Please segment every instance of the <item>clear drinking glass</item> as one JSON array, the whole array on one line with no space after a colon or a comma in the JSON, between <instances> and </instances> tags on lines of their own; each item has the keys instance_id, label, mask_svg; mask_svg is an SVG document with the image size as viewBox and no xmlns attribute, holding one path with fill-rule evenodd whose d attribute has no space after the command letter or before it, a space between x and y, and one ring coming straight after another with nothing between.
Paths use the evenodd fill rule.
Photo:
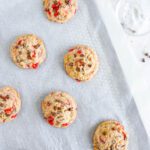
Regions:
<instances>
[{"instance_id":1,"label":"clear drinking glass","mask_svg":"<svg viewBox=\"0 0 150 150\"><path fill-rule=\"evenodd\" d=\"M116 3L116 8L117 16L122 26L127 33L131 35L142 35L150 32L150 0L118 0L117 5Z\"/></svg>"}]
</instances>

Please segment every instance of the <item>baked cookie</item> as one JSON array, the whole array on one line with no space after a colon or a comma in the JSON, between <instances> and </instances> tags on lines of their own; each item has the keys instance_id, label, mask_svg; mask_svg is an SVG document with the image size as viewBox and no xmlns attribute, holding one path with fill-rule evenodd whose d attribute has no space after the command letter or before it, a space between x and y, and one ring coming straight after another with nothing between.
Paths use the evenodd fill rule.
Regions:
<instances>
[{"instance_id":1,"label":"baked cookie","mask_svg":"<svg viewBox=\"0 0 150 150\"><path fill-rule=\"evenodd\" d=\"M0 90L0 123L2 123L10 121L14 119L14 117L15 119L19 111L21 106L21 102L20 97L16 90L10 87L5 87L1 89Z\"/></svg>"},{"instance_id":2,"label":"baked cookie","mask_svg":"<svg viewBox=\"0 0 150 150\"><path fill-rule=\"evenodd\" d=\"M51 92L42 102L42 109L44 117L50 125L60 128L64 128L70 125L75 120L77 113L77 106L74 100L71 96L66 93L62 92Z\"/></svg>"},{"instance_id":3,"label":"baked cookie","mask_svg":"<svg viewBox=\"0 0 150 150\"><path fill-rule=\"evenodd\" d=\"M111 121L107 121L100 123L100 124L97 128L93 137L93 142L94 150L127 150L128 140L127 134L123 126L117 121L109 120Z\"/></svg>"},{"instance_id":4,"label":"baked cookie","mask_svg":"<svg viewBox=\"0 0 150 150\"><path fill-rule=\"evenodd\" d=\"M76 13L77 5L77 0L43 0L44 10L49 20L52 21L59 23L64 23L71 19L74 15Z\"/></svg>"},{"instance_id":5,"label":"baked cookie","mask_svg":"<svg viewBox=\"0 0 150 150\"><path fill-rule=\"evenodd\" d=\"M23 35L17 38L15 42L12 44L11 49L11 56L14 63L18 66L22 68L27 68L34 69L38 68L39 65L45 60L46 56L46 52L44 44L42 40L40 39L35 35L31 34L26 34L28 35Z\"/></svg>"},{"instance_id":6,"label":"baked cookie","mask_svg":"<svg viewBox=\"0 0 150 150\"><path fill-rule=\"evenodd\" d=\"M66 71L69 76L78 81L86 81L91 79L96 73L98 69L99 64L97 55L96 54L90 47L83 45L78 45L69 50L69 51L64 57L64 66Z\"/></svg>"}]
</instances>

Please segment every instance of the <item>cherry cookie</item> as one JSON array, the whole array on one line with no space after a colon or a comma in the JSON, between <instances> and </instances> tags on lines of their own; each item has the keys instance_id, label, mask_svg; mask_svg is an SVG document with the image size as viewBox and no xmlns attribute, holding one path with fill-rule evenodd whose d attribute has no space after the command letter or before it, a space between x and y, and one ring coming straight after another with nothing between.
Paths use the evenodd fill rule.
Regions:
<instances>
[{"instance_id":1,"label":"cherry cookie","mask_svg":"<svg viewBox=\"0 0 150 150\"><path fill-rule=\"evenodd\" d=\"M117 121L110 120L108 121L107 121L100 123L96 130L94 135L93 138L93 142L94 150L127 150L128 140L127 134L123 126Z\"/></svg>"},{"instance_id":2,"label":"cherry cookie","mask_svg":"<svg viewBox=\"0 0 150 150\"><path fill-rule=\"evenodd\" d=\"M21 102L20 97L16 90L10 87L5 87L1 89L0 90L0 123L2 123L10 121L16 118L17 115L19 111L21 106Z\"/></svg>"},{"instance_id":3,"label":"cherry cookie","mask_svg":"<svg viewBox=\"0 0 150 150\"><path fill-rule=\"evenodd\" d=\"M46 57L46 53L44 44L42 40L40 39L35 35L31 34L26 34L28 35L23 35L17 38L16 41L12 44L11 49L11 56L13 61L18 67L23 68L35 69L39 67L40 64L44 61Z\"/></svg>"},{"instance_id":4,"label":"cherry cookie","mask_svg":"<svg viewBox=\"0 0 150 150\"><path fill-rule=\"evenodd\" d=\"M89 47L84 45L78 45L70 49L68 53L64 56L64 67L68 75L72 78L78 81L86 81L91 79L96 73L98 69L99 63L98 58L96 54L93 49Z\"/></svg>"},{"instance_id":5,"label":"cherry cookie","mask_svg":"<svg viewBox=\"0 0 150 150\"><path fill-rule=\"evenodd\" d=\"M42 109L44 117L50 125L55 127L62 128L68 127L69 125L73 123L76 117L77 113L77 107L76 103L72 97L66 93L64 92L53 92L46 96L46 97L42 102Z\"/></svg>"},{"instance_id":6,"label":"cherry cookie","mask_svg":"<svg viewBox=\"0 0 150 150\"><path fill-rule=\"evenodd\" d=\"M77 0L43 0L43 2L44 10L49 20L52 21L59 23L64 23L71 19L74 15L76 13L77 5Z\"/></svg>"}]
</instances>

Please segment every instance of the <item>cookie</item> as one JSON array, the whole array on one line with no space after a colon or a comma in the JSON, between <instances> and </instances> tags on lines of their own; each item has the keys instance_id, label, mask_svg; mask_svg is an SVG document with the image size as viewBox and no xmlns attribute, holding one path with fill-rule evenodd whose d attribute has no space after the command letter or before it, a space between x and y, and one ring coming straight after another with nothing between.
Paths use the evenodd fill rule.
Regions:
<instances>
[{"instance_id":1,"label":"cookie","mask_svg":"<svg viewBox=\"0 0 150 150\"><path fill-rule=\"evenodd\" d=\"M42 102L42 109L44 117L50 125L55 127L62 128L68 127L69 125L73 123L76 117L77 113L77 107L76 103L72 97L71 96L64 92L51 92Z\"/></svg>"},{"instance_id":2,"label":"cookie","mask_svg":"<svg viewBox=\"0 0 150 150\"><path fill-rule=\"evenodd\" d=\"M5 87L1 89L0 90L0 123L2 123L10 121L16 118L21 106L21 102L20 97L17 91L14 89L10 87Z\"/></svg>"},{"instance_id":3,"label":"cookie","mask_svg":"<svg viewBox=\"0 0 150 150\"><path fill-rule=\"evenodd\" d=\"M23 68L35 69L38 68L41 63L45 60L46 56L46 52L44 44L42 40L40 39L35 35L31 34L26 34L28 35L23 35L17 38L16 41L12 44L11 49L11 56L13 61L18 67Z\"/></svg>"},{"instance_id":4,"label":"cookie","mask_svg":"<svg viewBox=\"0 0 150 150\"><path fill-rule=\"evenodd\" d=\"M123 126L117 121L109 120L111 121L107 121L100 123L96 130L94 135L93 138L93 142L94 150L127 150L128 140L127 134Z\"/></svg>"},{"instance_id":5,"label":"cookie","mask_svg":"<svg viewBox=\"0 0 150 150\"><path fill-rule=\"evenodd\" d=\"M96 73L98 69L99 64L97 55L96 54L93 49L89 47L84 45L78 45L69 50L69 51L64 57L64 67L68 75L72 78L78 81L86 81L91 79Z\"/></svg>"},{"instance_id":6,"label":"cookie","mask_svg":"<svg viewBox=\"0 0 150 150\"><path fill-rule=\"evenodd\" d=\"M64 23L71 19L74 15L76 13L77 5L77 0L43 0L43 2L44 10L49 20L52 21L59 23Z\"/></svg>"}]
</instances>

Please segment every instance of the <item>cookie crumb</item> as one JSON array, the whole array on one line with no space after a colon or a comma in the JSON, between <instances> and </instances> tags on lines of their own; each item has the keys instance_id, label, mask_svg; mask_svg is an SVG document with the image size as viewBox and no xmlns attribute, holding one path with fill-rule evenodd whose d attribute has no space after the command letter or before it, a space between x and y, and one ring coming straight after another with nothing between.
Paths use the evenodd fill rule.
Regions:
<instances>
[{"instance_id":1,"label":"cookie crumb","mask_svg":"<svg viewBox=\"0 0 150 150\"><path fill-rule=\"evenodd\" d=\"M145 58L142 58L141 60L144 64L145 62Z\"/></svg>"},{"instance_id":2,"label":"cookie crumb","mask_svg":"<svg viewBox=\"0 0 150 150\"><path fill-rule=\"evenodd\" d=\"M149 55L147 52L143 54L146 56L150 56Z\"/></svg>"}]
</instances>

